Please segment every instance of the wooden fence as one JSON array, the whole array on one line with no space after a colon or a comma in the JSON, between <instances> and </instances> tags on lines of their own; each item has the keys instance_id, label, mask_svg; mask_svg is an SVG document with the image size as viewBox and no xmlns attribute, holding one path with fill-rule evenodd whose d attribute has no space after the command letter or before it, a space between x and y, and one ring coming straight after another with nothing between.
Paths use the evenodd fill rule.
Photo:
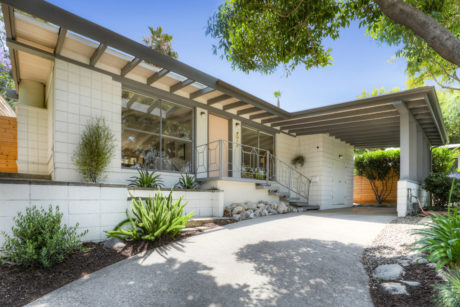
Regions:
<instances>
[{"instance_id":1,"label":"wooden fence","mask_svg":"<svg viewBox=\"0 0 460 307\"><path fill-rule=\"evenodd\" d=\"M354 180L353 199L354 203L363 204L377 204L377 199L376 201L375 195L369 182L367 178L360 176L355 175ZM397 184L398 178L394 178L390 195L384 203L385 204L396 204L397 200ZM381 184L378 184L378 187L381 188ZM388 181L392 179L387 179Z\"/></svg>"},{"instance_id":2,"label":"wooden fence","mask_svg":"<svg viewBox=\"0 0 460 307\"><path fill-rule=\"evenodd\" d=\"M17 121L15 117L0 116L0 172L18 173L17 163L16 162L18 153L17 150Z\"/></svg>"}]
</instances>

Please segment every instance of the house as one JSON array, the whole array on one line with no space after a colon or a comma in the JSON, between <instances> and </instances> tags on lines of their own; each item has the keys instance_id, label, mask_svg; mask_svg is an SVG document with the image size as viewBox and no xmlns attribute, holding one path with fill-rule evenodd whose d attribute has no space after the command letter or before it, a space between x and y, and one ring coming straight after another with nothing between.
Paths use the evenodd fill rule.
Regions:
<instances>
[{"instance_id":1,"label":"house","mask_svg":"<svg viewBox=\"0 0 460 307\"><path fill-rule=\"evenodd\" d=\"M10 54L19 102L16 107L18 136L17 157L18 175L4 174L0 182L0 225L7 230L16 211L31 204L60 204L69 222L78 222L90 229L95 238L101 238L103 230L113 227L123 216L127 203L127 180L136 174L139 166L160 172L167 187L172 187L182 173L193 173L210 191L184 192L189 203L188 210L194 210L196 215L222 215L223 206L235 202L267 200L279 202L279 194L283 193L303 205L317 205L321 209L349 207L353 202L353 149L363 147L401 146L401 178L398 184L398 216L410 213L412 200L410 194L426 198L420 184L430 171L430 146L446 144L447 137L434 87L426 87L290 113L227 83L179 61L156 52L132 40L44 1L1 0ZM104 183L96 185L84 183L71 159L86 123L93 117L103 117L116 136L117 152L110 165ZM298 155L305 156L305 164L300 167L291 166L291 160Z\"/></svg>"}]
</instances>

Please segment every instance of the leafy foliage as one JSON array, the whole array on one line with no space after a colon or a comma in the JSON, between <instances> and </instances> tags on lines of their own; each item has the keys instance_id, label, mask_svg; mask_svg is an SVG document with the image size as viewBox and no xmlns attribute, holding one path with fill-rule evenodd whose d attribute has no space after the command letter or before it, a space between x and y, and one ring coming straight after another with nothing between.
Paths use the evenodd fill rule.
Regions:
<instances>
[{"instance_id":1,"label":"leafy foliage","mask_svg":"<svg viewBox=\"0 0 460 307\"><path fill-rule=\"evenodd\" d=\"M163 29L159 26L155 29L149 26L148 28L150 32L150 34L144 37L143 41L146 46L154 50L166 55L174 58L178 58L178 53L172 49L172 41L173 37L167 33L163 33Z\"/></svg>"},{"instance_id":2,"label":"leafy foliage","mask_svg":"<svg viewBox=\"0 0 460 307\"><path fill-rule=\"evenodd\" d=\"M195 190L199 188L199 185L194 176L187 174L183 175L182 174L177 183L176 182L175 188L186 189L191 190Z\"/></svg>"},{"instance_id":3,"label":"leafy foliage","mask_svg":"<svg viewBox=\"0 0 460 307\"><path fill-rule=\"evenodd\" d=\"M436 263L436 269L439 269L447 265L452 268L460 264L460 213L458 209L452 209L449 215L446 216L433 213L430 223L428 223L427 227L415 232L423 236L416 244L421 246L415 249L429 254L428 259L430 261Z\"/></svg>"},{"instance_id":4,"label":"leafy foliage","mask_svg":"<svg viewBox=\"0 0 460 307\"><path fill-rule=\"evenodd\" d=\"M150 188L162 188L163 186L163 182L159 175L155 175L154 171L150 172L147 170L138 169L138 176L132 176L130 180L128 181L130 182L129 186L135 187Z\"/></svg>"},{"instance_id":5,"label":"leafy foliage","mask_svg":"<svg viewBox=\"0 0 460 307\"><path fill-rule=\"evenodd\" d=\"M438 89L437 93L438 99L441 109L443 118L450 141L450 143L460 143L460 91L452 91L448 90L440 91Z\"/></svg>"},{"instance_id":6,"label":"leafy foliage","mask_svg":"<svg viewBox=\"0 0 460 307\"><path fill-rule=\"evenodd\" d=\"M449 307L460 307L460 268L458 267L448 270L444 274L448 282L435 286L436 295L435 296L435 302L438 306Z\"/></svg>"},{"instance_id":7,"label":"leafy foliage","mask_svg":"<svg viewBox=\"0 0 460 307\"><path fill-rule=\"evenodd\" d=\"M291 164L293 164L295 166L299 165L301 167L304 165L305 161L305 157L302 155L298 155L296 156L292 159Z\"/></svg>"},{"instance_id":8,"label":"leafy foliage","mask_svg":"<svg viewBox=\"0 0 460 307\"><path fill-rule=\"evenodd\" d=\"M460 202L460 180L455 180L454 178L450 178L444 173L433 173L427 177L424 182L423 189L431 193L433 206L437 209L442 209L448 206L451 189L452 189L451 200L452 203Z\"/></svg>"},{"instance_id":9,"label":"leafy foliage","mask_svg":"<svg viewBox=\"0 0 460 307\"><path fill-rule=\"evenodd\" d=\"M245 72L256 71L271 73L281 64L288 72L299 65L304 65L306 69L326 66L332 64L331 50L324 46L326 40L339 38L340 30L349 26L351 20L358 20L371 37L391 45L402 46L397 56L405 57L408 62L406 71L417 80L424 80L432 75L441 77L447 81L456 76L454 66L442 58L408 28L393 21L384 15L374 0L346 0L336 1L332 0L314 1L291 0L283 1L277 0L255 1L227 0L208 21L207 33L218 40L218 44L214 47L214 51L220 50L233 67ZM432 17L454 34L460 32L460 22L458 16L459 6L457 0L406 0L421 12Z\"/></svg>"},{"instance_id":10,"label":"leafy foliage","mask_svg":"<svg viewBox=\"0 0 460 307\"><path fill-rule=\"evenodd\" d=\"M362 90L361 93L361 95L356 98L359 98L373 97L377 96L392 93L400 91L400 87L395 87L390 90L391 91L386 90L382 85L382 87L373 89L372 91L368 93L366 90Z\"/></svg>"},{"instance_id":11,"label":"leafy foliage","mask_svg":"<svg viewBox=\"0 0 460 307\"><path fill-rule=\"evenodd\" d=\"M101 179L113 156L115 149L115 137L103 118L97 118L91 120L86 126L82 134L80 142L73 156L73 160L86 181L97 182Z\"/></svg>"},{"instance_id":12,"label":"leafy foliage","mask_svg":"<svg viewBox=\"0 0 460 307\"><path fill-rule=\"evenodd\" d=\"M185 227L189 219L193 216L193 212L184 216L183 211L186 203L182 203L182 197L177 201L172 201L172 191L167 198L163 194L158 192L154 198L149 198L146 200L138 199L140 200L133 199L131 209L132 216L127 209L126 211L127 219L123 221L112 231L107 232L109 237L116 237L125 240L129 239L138 240L149 240L153 241L163 236L169 235L174 238L179 233L181 229Z\"/></svg>"},{"instance_id":13,"label":"leafy foliage","mask_svg":"<svg viewBox=\"0 0 460 307\"><path fill-rule=\"evenodd\" d=\"M59 206L55 209L50 205L48 211L43 208L39 209L35 206L27 208L25 214L20 212L14 219L15 224L12 228L12 236L2 232L5 238L2 248L5 260L21 265L28 266L35 266L48 268L58 263L62 262L74 251L83 249L80 238L88 232L87 230L79 234L77 232L78 224L71 227L62 224L62 219L63 215L59 210Z\"/></svg>"},{"instance_id":14,"label":"leafy foliage","mask_svg":"<svg viewBox=\"0 0 460 307\"><path fill-rule=\"evenodd\" d=\"M432 172L435 173L446 174L452 171L454 166L455 158L460 155L460 151L457 149L450 149L446 147L438 147L432 149Z\"/></svg>"},{"instance_id":15,"label":"leafy foliage","mask_svg":"<svg viewBox=\"0 0 460 307\"><path fill-rule=\"evenodd\" d=\"M366 152L360 155L355 158L355 168L357 175L362 176L368 179L377 201L380 204L384 202L391 194L392 191L393 181L399 177L400 163L400 150L389 150L387 151L378 151Z\"/></svg>"}]
</instances>

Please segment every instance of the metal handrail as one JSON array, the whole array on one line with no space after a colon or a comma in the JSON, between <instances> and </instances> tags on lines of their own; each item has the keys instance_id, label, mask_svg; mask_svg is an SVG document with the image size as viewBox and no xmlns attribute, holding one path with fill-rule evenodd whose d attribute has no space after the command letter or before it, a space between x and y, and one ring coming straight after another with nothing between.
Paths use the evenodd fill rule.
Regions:
<instances>
[{"instance_id":1,"label":"metal handrail","mask_svg":"<svg viewBox=\"0 0 460 307\"><path fill-rule=\"evenodd\" d=\"M225 140L216 140L196 147L196 154L195 173L198 179L241 178L258 181L273 181L285 188L291 193L295 194L306 201L308 201L311 180L307 177L285 162L279 159L268 150L252 146Z\"/></svg>"}]
</instances>

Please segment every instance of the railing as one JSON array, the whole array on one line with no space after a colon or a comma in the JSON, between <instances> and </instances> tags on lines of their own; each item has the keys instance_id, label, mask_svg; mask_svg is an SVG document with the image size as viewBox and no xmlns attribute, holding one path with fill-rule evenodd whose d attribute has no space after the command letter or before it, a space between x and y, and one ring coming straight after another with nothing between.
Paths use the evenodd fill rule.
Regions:
<instances>
[{"instance_id":1,"label":"railing","mask_svg":"<svg viewBox=\"0 0 460 307\"><path fill-rule=\"evenodd\" d=\"M309 190L311 180L286 163L280 160L269 151L264 149L223 140L219 140L202 145L196 147L196 177L199 179L211 179L234 178L260 182L264 182L274 181L292 193L308 202Z\"/></svg>"}]
</instances>

